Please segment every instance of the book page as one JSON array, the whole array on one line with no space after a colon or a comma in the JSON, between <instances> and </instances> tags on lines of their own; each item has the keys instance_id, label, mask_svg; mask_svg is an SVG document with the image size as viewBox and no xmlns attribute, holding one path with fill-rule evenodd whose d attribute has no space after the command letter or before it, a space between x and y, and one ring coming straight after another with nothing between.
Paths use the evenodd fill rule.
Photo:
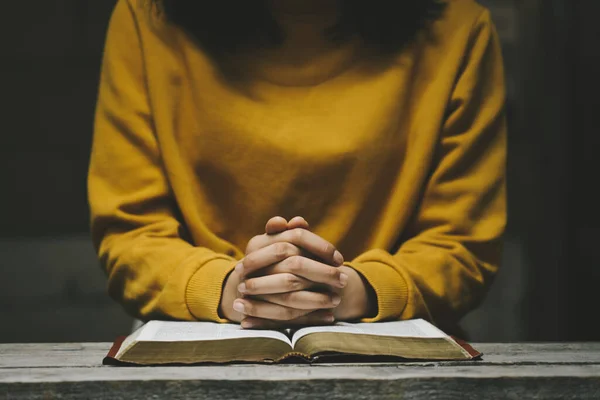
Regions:
<instances>
[{"instance_id":1,"label":"book page","mask_svg":"<svg viewBox=\"0 0 600 400\"><path fill-rule=\"evenodd\" d=\"M137 337L137 341L167 342L188 341L208 341L253 338L269 338L279 340L287 343L291 346L290 339L284 334L280 332L271 330L243 330L239 324L223 324L208 322L157 321L150 321L140 329L141 331Z\"/></svg>"},{"instance_id":2,"label":"book page","mask_svg":"<svg viewBox=\"0 0 600 400\"><path fill-rule=\"evenodd\" d=\"M446 334L425 320L420 319L375 323L361 323L353 324L341 322L331 326L323 326L303 328L295 332L292 339L292 347L295 347L296 342L301 338L307 335L314 333L328 332L358 334L379 336L400 337L429 338L448 338Z\"/></svg>"},{"instance_id":3,"label":"book page","mask_svg":"<svg viewBox=\"0 0 600 400\"><path fill-rule=\"evenodd\" d=\"M137 340L141 333L143 329L143 326L139 328L134 332L127 337L122 343L120 347L115 356L118 360L120 358L122 354L132 346Z\"/></svg>"}]
</instances>

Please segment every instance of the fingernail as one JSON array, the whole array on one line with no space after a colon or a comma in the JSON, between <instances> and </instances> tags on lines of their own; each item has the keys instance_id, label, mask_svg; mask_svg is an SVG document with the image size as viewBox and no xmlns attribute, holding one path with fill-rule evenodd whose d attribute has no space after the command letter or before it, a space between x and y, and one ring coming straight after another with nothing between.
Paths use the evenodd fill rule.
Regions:
<instances>
[{"instance_id":1,"label":"fingernail","mask_svg":"<svg viewBox=\"0 0 600 400\"><path fill-rule=\"evenodd\" d=\"M243 283L240 283L238 287L238 291L241 293L246 293L247 290L246 285L246 284L242 282Z\"/></svg>"},{"instance_id":2,"label":"fingernail","mask_svg":"<svg viewBox=\"0 0 600 400\"><path fill-rule=\"evenodd\" d=\"M324 318L325 322L330 323L332 323L334 320L335 319L333 315L329 315Z\"/></svg>"},{"instance_id":3,"label":"fingernail","mask_svg":"<svg viewBox=\"0 0 600 400\"><path fill-rule=\"evenodd\" d=\"M253 326L252 322L246 321L245 320L241 322L241 323L242 328L249 329L247 328L252 328Z\"/></svg>"},{"instance_id":4,"label":"fingernail","mask_svg":"<svg viewBox=\"0 0 600 400\"><path fill-rule=\"evenodd\" d=\"M339 278L340 284L342 288L346 286L348 281L348 277L345 273L341 273Z\"/></svg>"},{"instance_id":5,"label":"fingernail","mask_svg":"<svg viewBox=\"0 0 600 400\"><path fill-rule=\"evenodd\" d=\"M332 304L335 306L339 305L341 301L341 297L338 295L334 295L332 298Z\"/></svg>"},{"instance_id":6,"label":"fingernail","mask_svg":"<svg viewBox=\"0 0 600 400\"><path fill-rule=\"evenodd\" d=\"M342 255L339 251L336 250L333 257L334 261L335 262L339 265L342 265L344 261L344 259Z\"/></svg>"},{"instance_id":7,"label":"fingernail","mask_svg":"<svg viewBox=\"0 0 600 400\"><path fill-rule=\"evenodd\" d=\"M236 273L241 276L243 275L244 268L242 263L240 263L236 265L235 270Z\"/></svg>"},{"instance_id":8,"label":"fingernail","mask_svg":"<svg viewBox=\"0 0 600 400\"><path fill-rule=\"evenodd\" d=\"M243 303L241 302L234 302L233 307L234 310L238 312L243 313L245 312L245 308Z\"/></svg>"}]
</instances>

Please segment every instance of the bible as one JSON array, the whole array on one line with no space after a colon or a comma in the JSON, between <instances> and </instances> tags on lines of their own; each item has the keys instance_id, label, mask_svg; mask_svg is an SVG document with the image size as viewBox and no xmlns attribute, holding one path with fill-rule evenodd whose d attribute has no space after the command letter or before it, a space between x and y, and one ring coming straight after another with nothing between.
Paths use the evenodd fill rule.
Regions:
<instances>
[{"instance_id":1,"label":"bible","mask_svg":"<svg viewBox=\"0 0 600 400\"><path fill-rule=\"evenodd\" d=\"M396 360L471 360L482 355L465 343L449 336L423 319L402 321L374 323L339 323L329 326L306 327L295 330L244 330L239 325L200 322L150 321L129 336L116 341L105 360L104 364L156 365L248 362L255 363L276 363L284 361L322 362Z\"/></svg>"}]
</instances>

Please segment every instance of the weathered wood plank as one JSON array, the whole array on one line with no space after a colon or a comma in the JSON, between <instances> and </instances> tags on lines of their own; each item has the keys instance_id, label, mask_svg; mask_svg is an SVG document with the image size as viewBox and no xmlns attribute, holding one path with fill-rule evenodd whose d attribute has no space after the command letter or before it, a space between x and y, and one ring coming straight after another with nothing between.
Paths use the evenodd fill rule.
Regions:
<instances>
[{"instance_id":1,"label":"weathered wood plank","mask_svg":"<svg viewBox=\"0 0 600 400\"><path fill-rule=\"evenodd\" d=\"M430 362L418 363L413 363L410 365L430 365L463 366L471 364L478 365L504 365L553 364L600 364L600 343L546 343L542 344L528 343L523 344L513 343L509 344L474 344L475 348L485 353L482 361L473 362L435 363ZM65 344L0 344L0 368L73 367L99 367L102 359L110 347L109 343L69 343Z\"/></svg>"},{"instance_id":2,"label":"weathered wood plank","mask_svg":"<svg viewBox=\"0 0 600 400\"><path fill-rule=\"evenodd\" d=\"M0 395L8 399L47 399L51 398L72 399L107 399L126 398L131 400L153 398L182 399L261 399L270 398L293 399L439 399L458 399L462 400L479 399L563 399L567 398L588 399L598 399L600 395L600 382L599 378L555 377L518 377L494 379L486 378L475 379L462 377L446 379L435 377L424 377L417 379L375 380L364 379L320 380L271 381L255 380L251 381L193 380L184 381L178 380L152 381L141 383L137 381L105 382L78 382L74 383L62 382L38 384L0 384Z\"/></svg>"},{"instance_id":3,"label":"weathered wood plank","mask_svg":"<svg viewBox=\"0 0 600 400\"><path fill-rule=\"evenodd\" d=\"M484 398L489 399L521 398L558 399L566 398L593 399L600 398L600 343L528 344L475 344L476 348L486 353L485 361L460 363L435 362L403 363L375 365L282 365L278 366L256 365L121 368L100 366L100 362L111 344L105 343L35 344L0 345L0 398L13 399L79 398L100 399L126 398L131 399L143 399L158 396L173 399L195 398L200 399L262 399L272 397L324 399L368 399L372 398L393 399L439 398L467 400Z\"/></svg>"},{"instance_id":4,"label":"weathered wood plank","mask_svg":"<svg viewBox=\"0 0 600 400\"><path fill-rule=\"evenodd\" d=\"M474 344L475 348L484 353L483 362L498 364L526 364L530 363L539 364L545 363L556 364L577 364L596 363L600 364L600 343L490 343L483 344Z\"/></svg>"},{"instance_id":5,"label":"weathered wood plank","mask_svg":"<svg viewBox=\"0 0 600 400\"><path fill-rule=\"evenodd\" d=\"M600 381L600 365L556 366L549 365L531 366L491 366L487 365L479 366L411 365L399 364L397 365L287 365L279 366L257 365L206 366L184 367L147 367L57 368L9 368L0 370L0 384L20 383L101 382L116 382L135 381L139 382L160 381L261 381L268 382L314 380L375 380L379 381L423 379L435 378L444 379L472 379L539 378L591 378Z\"/></svg>"},{"instance_id":6,"label":"weathered wood plank","mask_svg":"<svg viewBox=\"0 0 600 400\"><path fill-rule=\"evenodd\" d=\"M45 343L43 344L0 344L0 372L4 368L49 368L72 367L100 367L102 360L107 353L111 345L108 343Z\"/></svg>"}]
</instances>

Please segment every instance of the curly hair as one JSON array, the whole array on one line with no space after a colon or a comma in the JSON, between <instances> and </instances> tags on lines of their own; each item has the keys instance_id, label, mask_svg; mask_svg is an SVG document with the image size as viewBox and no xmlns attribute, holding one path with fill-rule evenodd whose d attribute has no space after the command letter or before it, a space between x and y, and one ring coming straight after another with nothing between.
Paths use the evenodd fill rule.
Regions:
<instances>
[{"instance_id":1,"label":"curly hair","mask_svg":"<svg viewBox=\"0 0 600 400\"><path fill-rule=\"evenodd\" d=\"M180 27L195 39L201 46L214 55L231 54L252 46L276 46L284 40L283 35L267 4L267 0L227 0L209 1L187 0L148 0L172 23ZM416 37L416 35L430 23L442 15L446 5L445 0L341 0L341 15L337 24L324 32L333 41L343 41L357 35L368 45L384 54L394 53L401 50Z\"/></svg>"}]
</instances>

